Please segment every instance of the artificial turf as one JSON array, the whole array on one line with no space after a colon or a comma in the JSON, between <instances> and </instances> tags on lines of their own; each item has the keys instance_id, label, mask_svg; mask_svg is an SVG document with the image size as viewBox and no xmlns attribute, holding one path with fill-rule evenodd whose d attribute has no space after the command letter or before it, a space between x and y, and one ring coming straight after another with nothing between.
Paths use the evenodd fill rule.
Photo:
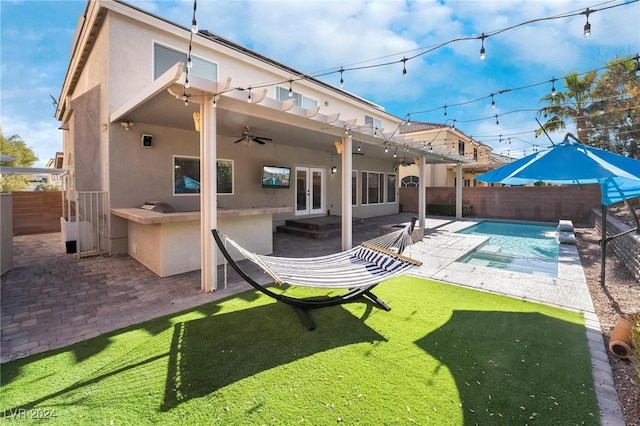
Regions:
<instances>
[{"instance_id":1,"label":"artificial turf","mask_svg":"<svg viewBox=\"0 0 640 426\"><path fill-rule=\"evenodd\" d=\"M311 311L317 330L307 331L290 308L253 291L104 335L67 347L1 365L0 419L14 422L47 416L46 424L129 424L320 425L339 423L354 425L418 424L456 425L465 424L600 424L582 314L406 275L380 284L374 292L392 306L390 313L363 302ZM281 290L306 296L308 290L296 288Z\"/></svg>"}]
</instances>

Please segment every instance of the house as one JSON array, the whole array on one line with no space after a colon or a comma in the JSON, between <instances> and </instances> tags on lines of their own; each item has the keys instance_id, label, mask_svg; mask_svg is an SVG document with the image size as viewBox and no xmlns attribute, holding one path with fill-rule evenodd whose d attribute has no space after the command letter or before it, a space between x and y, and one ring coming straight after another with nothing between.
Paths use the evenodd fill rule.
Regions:
<instances>
[{"instance_id":1,"label":"house","mask_svg":"<svg viewBox=\"0 0 640 426\"><path fill-rule=\"evenodd\" d=\"M430 152L440 152L452 157L457 157L466 161L462 165L462 187L488 186L486 184L476 181L475 177L488 171L502 166L513 161L510 157L492 153L492 147L479 142L453 126L445 124L422 122L402 123L399 133L422 143ZM455 187L457 182L457 173L455 164L429 164L427 168L425 186L430 187ZM414 187L419 185L419 172L416 163L412 161L399 168L399 178L402 187Z\"/></svg>"},{"instance_id":2,"label":"house","mask_svg":"<svg viewBox=\"0 0 640 426\"><path fill-rule=\"evenodd\" d=\"M264 254L272 253L272 232L287 219L332 214L342 216L342 246L351 247L351 218L396 214L399 210L397 165L390 151L400 148L427 163L459 163L459 159L430 151L410 139L396 134L402 120L375 104L208 32L170 22L118 0L90 0L78 24L56 114L63 130L64 168L69 170L63 181L69 216L63 219L63 238L77 238L80 253L129 254L162 277L202 268L202 290L216 290L217 283L216 265L222 262L209 232L216 227L253 252Z\"/></svg>"}]
</instances>

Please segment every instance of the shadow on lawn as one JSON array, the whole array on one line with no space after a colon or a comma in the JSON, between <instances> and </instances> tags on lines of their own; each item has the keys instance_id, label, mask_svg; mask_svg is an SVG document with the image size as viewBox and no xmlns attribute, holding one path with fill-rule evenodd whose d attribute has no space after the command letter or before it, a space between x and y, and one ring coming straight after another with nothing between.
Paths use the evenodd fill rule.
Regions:
<instances>
[{"instance_id":1,"label":"shadow on lawn","mask_svg":"<svg viewBox=\"0 0 640 426\"><path fill-rule=\"evenodd\" d=\"M485 424L492 421L521 424L537 421L547 424L599 424L598 408L593 386L589 354L584 327L573 323L538 313L479 311L458 311L454 312L448 321L430 334L415 342L421 348L441 362L432 373L433 377L439 374L441 367L445 365L454 379L459 393L465 424Z\"/></svg>"},{"instance_id":2,"label":"shadow on lawn","mask_svg":"<svg viewBox=\"0 0 640 426\"><path fill-rule=\"evenodd\" d=\"M193 398L209 394L220 388L266 370L327 350L355 343L386 340L382 336L365 325L362 319L356 317L342 307L325 308L314 312L314 316L323 326L311 333L301 326L295 313L287 306L280 303L271 304L220 314L218 304L207 304L191 310L201 312L208 317L175 324L169 350L165 351L162 343L155 351L148 352L141 348L150 342L141 342L140 350L133 349L119 358L105 360L106 364L72 384L56 391L16 406L2 410L0 416L7 417L21 409L29 410L61 396L69 395L88 386L99 385L108 379L140 369L144 369L156 361L169 357L164 402L160 408L165 411ZM12 366L18 372L26 365L71 350L77 358L84 359L96 353L91 347L104 348L110 344L113 335L150 327L158 334L169 322L167 316L144 324L134 326L104 335L64 348L15 361Z\"/></svg>"},{"instance_id":3,"label":"shadow on lawn","mask_svg":"<svg viewBox=\"0 0 640 426\"><path fill-rule=\"evenodd\" d=\"M254 308L181 323L175 325L170 353L164 400L161 410L167 411L188 400L210 394L228 385L267 370L328 350L356 343L387 340L343 307L339 306L314 310L313 314L319 325L317 330L310 332L303 328L291 308L281 303L275 303Z\"/></svg>"}]
</instances>

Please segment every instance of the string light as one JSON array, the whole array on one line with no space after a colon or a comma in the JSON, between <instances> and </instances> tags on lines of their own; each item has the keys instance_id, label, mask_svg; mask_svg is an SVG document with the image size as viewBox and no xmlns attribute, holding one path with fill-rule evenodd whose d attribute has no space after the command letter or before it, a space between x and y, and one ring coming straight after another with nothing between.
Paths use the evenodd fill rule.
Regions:
<instances>
[{"instance_id":1,"label":"string light","mask_svg":"<svg viewBox=\"0 0 640 426\"><path fill-rule=\"evenodd\" d=\"M342 88L344 87L344 83L343 74L344 70L341 66L340 71L340 87Z\"/></svg>"},{"instance_id":2,"label":"string light","mask_svg":"<svg viewBox=\"0 0 640 426\"><path fill-rule=\"evenodd\" d=\"M252 101L252 91L251 93L252 88L250 86L248 89L248 103L251 103Z\"/></svg>"},{"instance_id":3,"label":"string light","mask_svg":"<svg viewBox=\"0 0 640 426\"><path fill-rule=\"evenodd\" d=\"M404 56L402 60L403 64L403 69L402 73L404 77L407 73L406 66L406 61L409 60L405 57Z\"/></svg>"},{"instance_id":4,"label":"string light","mask_svg":"<svg viewBox=\"0 0 640 426\"><path fill-rule=\"evenodd\" d=\"M444 108L444 116L447 116L447 106L445 103Z\"/></svg>"},{"instance_id":5,"label":"string light","mask_svg":"<svg viewBox=\"0 0 640 426\"><path fill-rule=\"evenodd\" d=\"M556 92L555 83L556 80L555 77L552 77L551 82L552 83L551 94L552 97L556 96Z\"/></svg>"},{"instance_id":6,"label":"string light","mask_svg":"<svg viewBox=\"0 0 640 426\"><path fill-rule=\"evenodd\" d=\"M494 94L493 93L489 96L491 96L491 106L494 110L496 107L496 106L494 98Z\"/></svg>"},{"instance_id":7,"label":"string light","mask_svg":"<svg viewBox=\"0 0 640 426\"><path fill-rule=\"evenodd\" d=\"M360 143L357 148L357 151L360 152L361 152L362 149L361 144L362 143Z\"/></svg>"},{"instance_id":8,"label":"string light","mask_svg":"<svg viewBox=\"0 0 640 426\"><path fill-rule=\"evenodd\" d=\"M584 26L584 30L583 35L586 39L587 38L591 35L591 25L588 20L589 18L589 14L593 12L588 8L587 8L585 12L582 12L582 14L586 15L586 22Z\"/></svg>"},{"instance_id":9,"label":"string light","mask_svg":"<svg viewBox=\"0 0 640 426\"><path fill-rule=\"evenodd\" d=\"M484 33L483 32L480 38L481 38L481 42L480 59L483 60L485 59L485 52L484 41L486 37Z\"/></svg>"},{"instance_id":10,"label":"string light","mask_svg":"<svg viewBox=\"0 0 640 426\"><path fill-rule=\"evenodd\" d=\"M197 34L198 32L198 23L196 17L197 0L194 0L193 12L192 25L191 30L192 34Z\"/></svg>"},{"instance_id":11,"label":"string light","mask_svg":"<svg viewBox=\"0 0 640 426\"><path fill-rule=\"evenodd\" d=\"M288 96L291 97L293 96L292 83L293 80L291 78L289 81L290 86L289 84L289 89Z\"/></svg>"},{"instance_id":12,"label":"string light","mask_svg":"<svg viewBox=\"0 0 640 426\"><path fill-rule=\"evenodd\" d=\"M499 125L498 117L497 113L495 116L496 120L496 125Z\"/></svg>"}]
</instances>

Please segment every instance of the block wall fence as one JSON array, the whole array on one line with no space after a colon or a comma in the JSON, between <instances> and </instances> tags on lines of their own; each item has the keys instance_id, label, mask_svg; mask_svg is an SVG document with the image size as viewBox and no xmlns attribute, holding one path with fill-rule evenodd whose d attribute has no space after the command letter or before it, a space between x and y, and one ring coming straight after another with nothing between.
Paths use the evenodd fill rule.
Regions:
<instances>
[{"instance_id":1,"label":"block wall fence","mask_svg":"<svg viewBox=\"0 0 640 426\"><path fill-rule=\"evenodd\" d=\"M59 232L61 231L60 218L63 214L62 209L62 195L60 191L36 191L32 192L12 192L13 208L13 235L22 235Z\"/></svg>"},{"instance_id":2,"label":"block wall fence","mask_svg":"<svg viewBox=\"0 0 640 426\"><path fill-rule=\"evenodd\" d=\"M640 283L640 235L634 232L612 239L607 244L607 251L612 250L616 255L620 259L635 278ZM607 226L606 235L609 237L631 229L631 227L621 222L614 217L607 215ZM599 209L593 209L591 213L595 224L595 228L602 234L601 219L602 217Z\"/></svg>"},{"instance_id":3,"label":"block wall fence","mask_svg":"<svg viewBox=\"0 0 640 426\"><path fill-rule=\"evenodd\" d=\"M462 193L462 202L466 209L470 208L472 217L541 221L571 220L575 223L590 223L591 209L600 207L600 190L598 185L570 185L558 187L543 186L539 187L464 187ZM445 187L426 188L427 215L429 212L428 205L433 204L442 204L455 205L455 188ZM399 200L403 211L418 211L418 188L400 188Z\"/></svg>"}]
</instances>

